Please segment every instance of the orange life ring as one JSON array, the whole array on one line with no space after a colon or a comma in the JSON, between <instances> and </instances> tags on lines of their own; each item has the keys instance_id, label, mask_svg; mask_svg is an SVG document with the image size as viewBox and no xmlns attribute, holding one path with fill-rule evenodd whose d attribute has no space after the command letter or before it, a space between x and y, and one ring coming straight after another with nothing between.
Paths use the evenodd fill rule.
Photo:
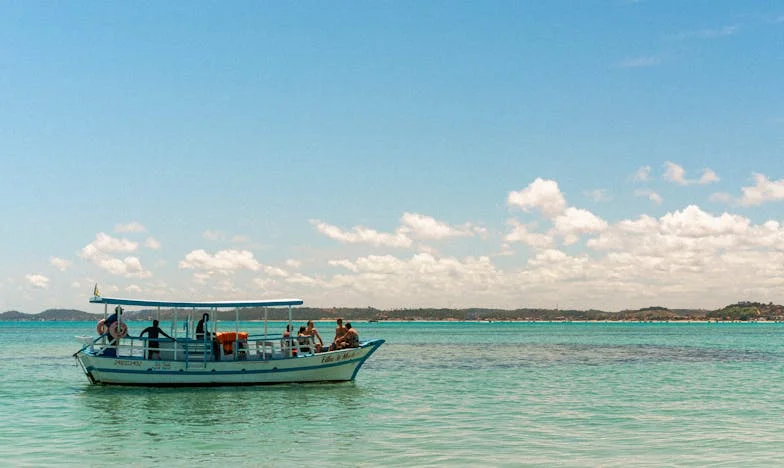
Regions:
<instances>
[{"instance_id":1,"label":"orange life ring","mask_svg":"<svg viewBox=\"0 0 784 468\"><path fill-rule=\"evenodd\" d=\"M126 324L122 322L114 322L109 328L109 332L112 337L116 339L123 338L127 336L128 332L128 328Z\"/></svg>"},{"instance_id":2,"label":"orange life ring","mask_svg":"<svg viewBox=\"0 0 784 468\"><path fill-rule=\"evenodd\" d=\"M107 331L108 330L104 319L102 319L98 321L96 326L96 330L99 335L104 335Z\"/></svg>"}]
</instances>

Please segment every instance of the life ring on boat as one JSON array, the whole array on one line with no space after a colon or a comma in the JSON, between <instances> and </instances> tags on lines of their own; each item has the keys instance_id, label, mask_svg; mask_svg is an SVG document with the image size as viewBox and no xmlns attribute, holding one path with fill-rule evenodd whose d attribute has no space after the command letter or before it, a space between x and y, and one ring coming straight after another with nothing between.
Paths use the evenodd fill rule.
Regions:
<instances>
[{"instance_id":1,"label":"life ring on boat","mask_svg":"<svg viewBox=\"0 0 784 468\"><path fill-rule=\"evenodd\" d=\"M105 325L105 321L106 320L102 319L98 321L96 326L96 330L99 335L104 335L108 330L107 326Z\"/></svg>"},{"instance_id":2,"label":"life ring on boat","mask_svg":"<svg viewBox=\"0 0 784 468\"><path fill-rule=\"evenodd\" d=\"M109 333L113 338L117 339L126 337L128 333L128 328L126 324L122 322L114 322L109 328Z\"/></svg>"}]
</instances>

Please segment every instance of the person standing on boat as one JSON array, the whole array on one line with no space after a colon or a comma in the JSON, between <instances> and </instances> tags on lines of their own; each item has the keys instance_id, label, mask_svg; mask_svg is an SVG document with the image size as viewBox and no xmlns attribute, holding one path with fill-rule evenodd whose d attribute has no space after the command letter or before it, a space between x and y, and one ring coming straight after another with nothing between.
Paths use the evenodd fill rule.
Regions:
<instances>
[{"instance_id":1,"label":"person standing on boat","mask_svg":"<svg viewBox=\"0 0 784 468\"><path fill-rule=\"evenodd\" d=\"M196 340L205 340L205 331L208 338L209 338L209 313L204 313L202 317L197 324L196 331Z\"/></svg>"},{"instance_id":2,"label":"person standing on boat","mask_svg":"<svg viewBox=\"0 0 784 468\"><path fill-rule=\"evenodd\" d=\"M117 351L115 347L118 342L117 338L113 337L111 333L111 326L120 320L123 310L121 306L117 305L114 310L114 313L108 316L103 322L106 330L104 334L107 338L108 342L107 348L103 350L103 356L116 356Z\"/></svg>"},{"instance_id":3,"label":"person standing on boat","mask_svg":"<svg viewBox=\"0 0 784 468\"><path fill-rule=\"evenodd\" d=\"M176 340L172 337L164 332L159 326L159 321L154 319L152 326L146 328L138 335L141 339L143 334L148 334L148 352L147 359L153 359L154 354L156 358L160 356L160 352L158 351L159 345L159 335L162 335L172 340Z\"/></svg>"},{"instance_id":4,"label":"person standing on boat","mask_svg":"<svg viewBox=\"0 0 784 468\"><path fill-rule=\"evenodd\" d=\"M220 349L219 345L216 340L212 339L212 335L209 331L209 313L204 313L201 319L197 324L196 331L196 339L204 341L212 341L212 349L213 355L216 360L220 360Z\"/></svg>"},{"instance_id":5,"label":"person standing on boat","mask_svg":"<svg viewBox=\"0 0 784 468\"><path fill-rule=\"evenodd\" d=\"M105 319L104 324L107 330L107 335L109 329L111 325L118 321L123 311L122 307L118 305L114 310L114 313L110 315Z\"/></svg>"}]
</instances>

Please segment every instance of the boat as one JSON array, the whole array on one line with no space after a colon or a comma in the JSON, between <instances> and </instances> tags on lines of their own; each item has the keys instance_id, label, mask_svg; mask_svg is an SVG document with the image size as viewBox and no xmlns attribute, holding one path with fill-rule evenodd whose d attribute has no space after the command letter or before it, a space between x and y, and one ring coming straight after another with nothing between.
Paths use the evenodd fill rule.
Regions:
<instances>
[{"instance_id":1,"label":"boat","mask_svg":"<svg viewBox=\"0 0 784 468\"><path fill-rule=\"evenodd\" d=\"M268 333L268 308L288 307L288 329L292 329L292 307L304 304L301 299L257 300L205 302L144 300L102 297L96 293L88 302L104 305L104 319L98 322L96 330L98 336L82 336L76 338L84 345L74 355L90 383L98 385L175 386L265 385L269 384L354 381L363 364L385 341L381 339L359 341L357 347L316 352L317 346L312 337L292 337ZM156 317L160 317L161 308L174 309L170 331L171 338L131 337L121 314L124 306L136 306L157 309ZM219 321L211 321L203 336L197 335L194 325L194 315L210 313L216 318L218 310L235 309L233 330L218 331ZM264 309L264 333L251 334L239 329L239 310L252 307ZM177 334L178 315L185 309L184 336ZM108 327L104 324L109 315L109 306L115 306L117 319Z\"/></svg>"}]
</instances>

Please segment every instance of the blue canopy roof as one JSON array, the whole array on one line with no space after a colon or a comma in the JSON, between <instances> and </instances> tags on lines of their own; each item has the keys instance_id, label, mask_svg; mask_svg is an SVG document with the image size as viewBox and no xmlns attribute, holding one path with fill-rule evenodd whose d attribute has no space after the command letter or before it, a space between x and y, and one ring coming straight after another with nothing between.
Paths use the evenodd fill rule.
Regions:
<instances>
[{"instance_id":1,"label":"blue canopy roof","mask_svg":"<svg viewBox=\"0 0 784 468\"><path fill-rule=\"evenodd\" d=\"M286 306L302 305L303 301L300 299L257 300L231 301L195 302L185 301L165 301L112 298L97 296L90 298L90 303L97 303L136 306L151 307L186 308L230 308L253 307L263 307Z\"/></svg>"}]
</instances>

